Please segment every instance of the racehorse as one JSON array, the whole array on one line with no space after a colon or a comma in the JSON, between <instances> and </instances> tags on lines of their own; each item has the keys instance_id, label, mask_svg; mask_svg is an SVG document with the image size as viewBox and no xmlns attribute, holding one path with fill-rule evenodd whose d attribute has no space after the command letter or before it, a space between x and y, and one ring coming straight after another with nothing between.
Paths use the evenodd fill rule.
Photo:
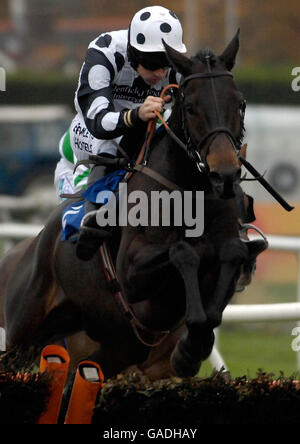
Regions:
<instances>
[{"instance_id":1,"label":"racehorse","mask_svg":"<svg viewBox=\"0 0 300 444\"><path fill-rule=\"evenodd\" d=\"M169 133L162 133L153 140L148 156L147 170L156 173L155 178L140 171L133 174L128 183L128 193L140 189L148 195L154 190L161 191L166 189L166 183L181 190L204 190L204 234L196 238L186 238L183 226L123 226L109 243L115 263L119 289L132 309L139 324L144 326L145 340L140 341L114 296L115 290L108 281L99 255L87 262L81 261L76 257L74 245L67 241L61 242L61 222L62 212L70 202L64 203L54 210L41 233L26 245L13 268L0 295L1 303L0 320L6 329L8 349L18 345L25 350L33 349L37 354L44 345L82 330L99 345L99 349L89 358L99 362L107 378L117 374L128 367L146 362L152 349L148 341L162 332L182 332L171 352L170 364L173 374L193 377L198 371L202 362L210 355L214 341L213 329L221 324L223 311L232 296L243 265L262 250L255 242L243 242L239 236L238 211L235 198L241 178L239 155L243 134L244 100L234 81L231 73L239 47L239 33L218 57L209 50L203 50L190 59L165 45L170 62L183 77L173 108L169 126L177 141L172 140ZM178 140L183 141L180 148ZM159 346L164 347L164 340Z\"/></svg>"},{"instance_id":2,"label":"racehorse","mask_svg":"<svg viewBox=\"0 0 300 444\"><path fill-rule=\"evenodd\" d=\"M170 363L170 357L177 342L185 331L186 326L183 324L176 327L160 345L151 349L145 361L136 365L132 365L122 371L125 373L140 373L153 380L169 377L173 372ZM70 357L69 374L71 375L76 369L78 362L96 351L99 347L99 343L91 340L83 330L73 335L69 336L62 341L60 339L57 343L67 346ZM30 244L34 242L34 238L29 238L19 243L8 251L3 257L0 264L0 301L2 301L2 309L5 296L5 289L8 281L18 262L23 255ZM241 191L236 197L240 222L242 228L246 222L252 222L255 218L252 199ZM242 291L246 286L250 285L254 269L256 257L261 250L257 247L252 256L248 262L244 264L236 287L236 291ZM3 310L0 310L0 325L5 326L3 315ZM241 231L240 235L243 235L245 239L248 239L245 231Z\"/></svg>"}]
</instances>

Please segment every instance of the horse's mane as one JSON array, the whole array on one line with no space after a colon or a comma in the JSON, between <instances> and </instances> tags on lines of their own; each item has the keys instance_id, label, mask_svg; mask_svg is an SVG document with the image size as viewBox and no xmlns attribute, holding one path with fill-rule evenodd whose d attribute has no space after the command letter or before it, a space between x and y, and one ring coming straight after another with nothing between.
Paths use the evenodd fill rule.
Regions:
<instances>
[{"instance_id":1,"label":"horse's mane","mask_svg":"<svg viewBox=\"0 0 300 444\"><path fill-rule=\"evenodd\" d=\"M243 142L244 137L246 129L245 130L244 119L242 119L241 122L239 136L237 138L238 145L241 147Z\"/></svg>"}]
</instances>

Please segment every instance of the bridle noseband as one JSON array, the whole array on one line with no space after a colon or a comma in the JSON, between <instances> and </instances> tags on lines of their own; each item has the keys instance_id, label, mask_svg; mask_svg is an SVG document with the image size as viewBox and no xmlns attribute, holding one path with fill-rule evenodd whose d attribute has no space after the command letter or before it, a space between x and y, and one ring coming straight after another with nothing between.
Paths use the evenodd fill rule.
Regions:
<instances>
[{"instance_id":1,"label":"bridle noseband","mask_svg":"<svg viewBox=\"0 0 300 444\"><path fill-rule=\"evenodd\" d=\"M190 158L194 160L200 172L209 172L209 168L206 160L210 146L215 138L220 134L225 134L230 141L234 150L238 155L240 148L240 146L235 137L230 129L221 125L221 116L219 108L214 80L214 78L227 76L233 78L233 74L229 71L211 72L210 56L208 53L205 57L206 64L209 72L201 73L195 73L184 78L180 85L180 93L182 101L185 97L184 88L190 81L198 79L210 79L211 88L215 107L218 125L210 131L199 141L197 141L193 138L188 130L187 118L184 112L184 107L182 107L182 111L183 127L187 144L187 150ZM205 151L201 156L200 151L205 145Z\"/></svg>"}]
</instances>

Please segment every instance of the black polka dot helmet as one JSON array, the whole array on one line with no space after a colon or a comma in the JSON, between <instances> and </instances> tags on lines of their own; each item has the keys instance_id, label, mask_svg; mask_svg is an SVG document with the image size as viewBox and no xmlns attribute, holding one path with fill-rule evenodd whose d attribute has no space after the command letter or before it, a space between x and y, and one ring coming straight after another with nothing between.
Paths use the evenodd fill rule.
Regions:
<instances>
[{"instance_id":1,"label":"black polka dot helmet","mask_svg":"<svg viewBox=\"0 0 300 444\"><path fill-rule=\"evenodd\" d=\"M129 33L129 45L139 51L149 53L165 51L163 44L162 39L170 46L181 53L187 52L186 47L183 42L183 33L181 24L175 13L161 6L153 6L151 7L147 7L137 12L134 16L130 24Z\"/></svg>"}]
</instances>

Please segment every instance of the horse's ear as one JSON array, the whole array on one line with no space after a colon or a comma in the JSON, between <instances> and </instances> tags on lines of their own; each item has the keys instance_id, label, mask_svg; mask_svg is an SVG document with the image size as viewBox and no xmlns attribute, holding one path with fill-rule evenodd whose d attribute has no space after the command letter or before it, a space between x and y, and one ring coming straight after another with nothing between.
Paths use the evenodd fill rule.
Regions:
<instances>
[{"instance_id":1,"label":"horse's ear","mask_svg":"<svg viewBox=\"0 0 300 444\"><path fill-rule=\"evenodd\" d=\"M240 30L239 28L235 35L231 41L220 56L220 59L225 65L228 70L231 71L235 64L236 58L237 53L239 49L239 38Z\"/></svg>"},{"instance_id":2,"label":"horse's ear","mask_svg":"<svg viewBox=\"0 0 300 444\"><path fill-rule=\"evenodd\" d=\"M181 53L174 49L170 46L162 39L163 44L165 48L168 59L176 71L180 73L185 77L191 74L191 69L193 65L193 62L188 58Z\"/></svg>"}]
</instances>

